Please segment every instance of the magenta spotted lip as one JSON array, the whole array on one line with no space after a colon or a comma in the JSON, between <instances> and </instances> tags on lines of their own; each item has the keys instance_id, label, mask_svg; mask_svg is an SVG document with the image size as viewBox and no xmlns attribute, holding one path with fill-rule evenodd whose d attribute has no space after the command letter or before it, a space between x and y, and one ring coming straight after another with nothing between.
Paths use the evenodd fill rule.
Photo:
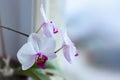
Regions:
<instances>
[{"instance_id":1,"label":"magenta spotted lip","mask_svg":"<svg viewBox=\"0 0 120 80\"><path fill-rule=\"evenodd\" d=\"M75 55L76 57L80 55L78 54L77 52Z\"/></svg>"},{"instance_id":2,"label":"magenta spotted lip","mask_svg":"<svg viewBox=\"0 0 120 80\"><path fill-rule=\"evenodd\" d=\"M54 34L58 33L58 29L57 28L53 28L53 30Z\"/></svg>"},{"instance_id":3,"label":"magenta spotted lip","mask_svg":"<svg viewBox=\"0 0 120 80\"><path fill-rule=\"evenodd\" d=\"M42 69L46 69L46 68L45 64L48 59L49 58L45 55L41 53L37 53L36 58L36 64Z\"/></svg>"},{"instance_id":4,"label":"magenta spotted lip","mask_svg":"<svg viewBox=\"0 0 120 80\"><path fill-rule=\"evenodd\" d=\"M54 21L50 21L51 24L53 28L53 32L54 34L58 33L58 30L53 22Z\"/></svg>"}]
</instances>

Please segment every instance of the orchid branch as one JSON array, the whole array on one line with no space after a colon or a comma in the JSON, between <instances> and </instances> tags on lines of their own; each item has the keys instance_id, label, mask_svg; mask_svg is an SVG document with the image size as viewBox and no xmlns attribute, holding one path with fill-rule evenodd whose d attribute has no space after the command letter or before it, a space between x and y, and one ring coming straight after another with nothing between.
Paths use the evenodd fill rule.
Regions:
<instances>
[{"instance_id":1,"label":"orchid branch","mask_svg":"<svg viewBox=\"0 0 120 80\"><path fill-rule=\"evenodd\" d=\"M1 27L9 30L17 33L27 37L30 36L28 34L15 30L4 26L0 26Z\"/></svg>"},{"instance_id":2,"label":"orchid branch","mask_svg":"<svg viewBox=\"0 0 120 80\"><path fill-rule=\"evenodd\" d=\"M2 47L2 53L4 58L7 58L6 52L6 48L4 39L3 32L2 28L0 28L0 34Z\"/></svg>"},{"instance_id":3,"label":"orchid branch","mask_svg":"<svg viewBox=\"0 0 120 80\"><path fill-rule=\"evenodd\" d=\"M45 23L44 23L37 29L36 33L38 33L41 29L44 24L45 26Z\"/></svg>"},{"instance_id":4,"label":"orchid branch","mask_svg":"<svg viewBox=\"0 0 120 80\"><path fill-rule=\"evenodd\" d=\"M63 47L62 47L58 49L53 53L56 53L60 51Z\"/></svg>"}]
</instances>

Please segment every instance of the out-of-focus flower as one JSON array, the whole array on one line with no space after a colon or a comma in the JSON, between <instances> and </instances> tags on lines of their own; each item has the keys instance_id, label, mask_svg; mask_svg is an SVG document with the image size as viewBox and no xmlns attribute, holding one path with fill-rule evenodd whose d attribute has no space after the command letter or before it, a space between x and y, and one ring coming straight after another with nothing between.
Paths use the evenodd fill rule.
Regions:
<instances>
[{"instance_id":1,"label":"out-of-focus flower","mask_svg":"<svg viewBox=\"0 0 120 80\"><path fill-rule=\"evenodd\" d=\"M49 60L56 58L56 56L54 52L54 51L56 44L54 40L52 39L54 38L39 37L40 36L35 33L32 33L29 37L27 43L24 44L20 49L17 54L17 57L18 59L22 65L22 69L25 70L30 69L28 68L32 67L32 66L36 61L36 63L40 68L44 69L46 68L45 65L46 61Z\"/></svg>"},{"instance_id":2,"label":"out-of-focus flower","mask_svg":"<svg viewBox=\"0 0 120 80\"><path fill-rule=\"evenodd\" d=\"M54 21L49 21L46 16L45 12L43 8L43 4L40 9L41 13L42 16L44 21L42 25L41 24L44 34L48 37L53 37L53 33L54 34L58 33L58 30L53 22Z\"/></svg>"},{"instance_id":3,"label":"out-of-focus flower","mask_svg":"<svg viewBox=\"0 0 120 80\"><path fill-rule=\"evenodd\" d=\"M76 56L80 55L76 52L76 48L73 43L70 39L67 34L66 29L62 29L61 31L61 35L63 39L63 46L62 44L64 56L66 60L70 63L71 63L71 57L69 56Z\"/></svg>"}]
</instances>

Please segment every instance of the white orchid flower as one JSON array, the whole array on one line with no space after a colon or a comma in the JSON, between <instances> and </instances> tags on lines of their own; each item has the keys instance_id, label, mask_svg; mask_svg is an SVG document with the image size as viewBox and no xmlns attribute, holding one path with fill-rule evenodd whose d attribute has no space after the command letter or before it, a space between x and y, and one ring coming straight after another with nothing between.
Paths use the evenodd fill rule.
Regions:
<instances>
[{"instance_id":1,"label":"white orchid flower","mask_svg":"<svg viewBox=\"0 0 120 80\"><path fill-rule=\"evenodd\" d=\"M76 56L80 55L76 52L76 48L73 43L68 36L67 33L66 29L64 28L65 29L61 29L61 34L63 41L63 46L62 44L64 56L66 60L70 63L72 62L71 59L70 55L71 56Z\"/></svg>"},{"instance_id":2,"label":"white orchid flower","mask_svg":"<svg viewBox=\"0 0 120 80\"><path fill-rule=\"evenodd\" d=\"M20 49L17 54L17 57L19 61L22 65L22 69L25 70L26 70L33 66L34 62L35 63L41 68L43 69L47 68L45 66L46 61L49 60L56 58L56 54L54 52L56 45L54 40L52 39L54 38L40 37L36 33L32 33L29 37L27 43L24 44Z\"/></svg>"},{"instance_id":3,"label":"white orchid flower","mask_svg":"<svg viewBox=\"0 0 120 80\"><path fill-rule=\"evenodd\" d=\"M44 21L43 22L41 26L45 35L48 37L53 37L54 34L58 33L58 30L53 22L54 21L49 21L46 16L45 12L43 8L43 5L41 5L40 12L41 10L41 14L42 16Z\"/></svg>"}]
</instances>

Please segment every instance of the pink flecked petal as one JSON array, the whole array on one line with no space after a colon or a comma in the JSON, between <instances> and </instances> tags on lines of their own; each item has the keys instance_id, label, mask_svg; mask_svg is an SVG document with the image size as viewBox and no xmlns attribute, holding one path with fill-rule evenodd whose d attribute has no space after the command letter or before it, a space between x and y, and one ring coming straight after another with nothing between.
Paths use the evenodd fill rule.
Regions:
<instances>
[{"instance_id":1,"label":"pink flecked petal","mask_svg":"<svg viewBox=\"0 0 120 80\"><path fill-rule=\"evenodd\" d=\"M44 24L46 25L43 25L42 29L43 27L43 31L46 37L53 37L53 31L52 27L48 24Z\"/></svg>"},{"instance_id":2,"label":"pink flecked petal","mask_svg":"<svg viewBox=\"0 0 120 80\"><path fill-rule=\"evenodd\" d=\"M69 48L70 49L71 48L67 45L63 45L63 51L65 59L70 63L71 63L70 52Z\"/></svg>"},{"instance_id":3,"label":"pink flecked petal","mask_svg":"<svg viewBox=\"0 0 120 80\"><path fill-rule=\"evenodd\" d=\"M63 39L63 49L64 55L67 61L70 62L71 62L71 60L70 56L75 56L76 54L76 48L73 43L68 36L66 28L62 28L61 32L61 36Z\"/></svg>"}]
</instances>

